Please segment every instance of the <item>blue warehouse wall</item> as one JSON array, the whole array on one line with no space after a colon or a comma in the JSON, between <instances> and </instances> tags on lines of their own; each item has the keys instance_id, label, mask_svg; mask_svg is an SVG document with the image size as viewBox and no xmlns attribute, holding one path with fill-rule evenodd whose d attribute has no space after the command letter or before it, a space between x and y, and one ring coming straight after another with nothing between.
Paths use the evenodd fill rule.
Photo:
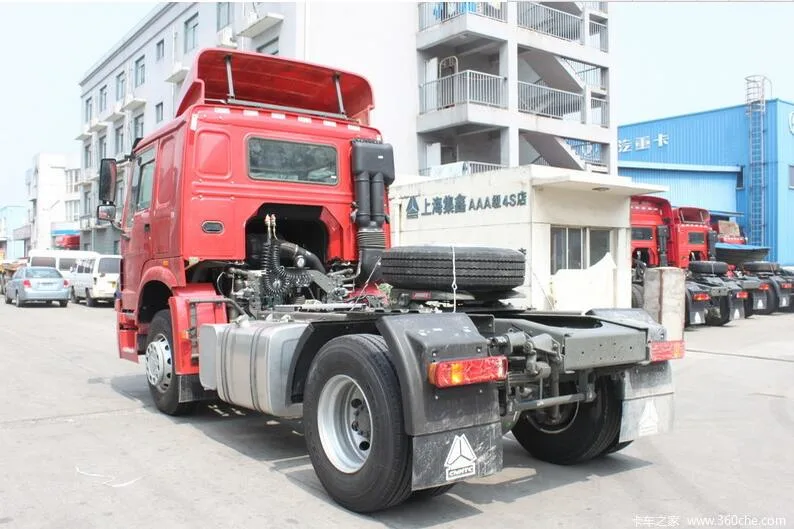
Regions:
<instances>
[{"instance_id":1,"label":"blue warehouse wall","mask_svg":"<svg viewBox=\"0 0 794 529\"><path fill-rule=\"evenodd\" d=\"M747 231L748 198L747 189L749 182L747 167L749 159L748 120L744 104L732 107L632 124L619 127L618 138L619 173L641 182L670 186L670 191L664 195L675 205L695 205L714 210L737 211L745 215L736 220ZM768 101L765 128L765 162L766 198L764 207L767 219L765 233L766 245L771 247L770 258L787 265L794 264L794 189L789 187L789 166L794 166L794 104L775 99ZM743 187L736 186L739 175L745 183Z\"/></svg>"},{"instance_id":2,"label":"blue warehouse wall","mask_svg":"<svg viewBox=\"0 0 794 529\"><path fill-rule=\"evenodd\" d=\"M631 177L635 182L668 186L670 191L653 196L662 196L675 205L682 206L687 205L707 208L711 210L736 211L736 172L707 172L676 170L623 168L619 170L619 175Z\"/></svg>"}]
</instances>

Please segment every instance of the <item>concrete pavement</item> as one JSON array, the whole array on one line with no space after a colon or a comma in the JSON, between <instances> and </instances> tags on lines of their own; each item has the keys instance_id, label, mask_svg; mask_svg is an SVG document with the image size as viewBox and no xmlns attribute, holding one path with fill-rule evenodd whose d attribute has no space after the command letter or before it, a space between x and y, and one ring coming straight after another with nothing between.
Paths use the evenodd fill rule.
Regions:
<instances>
[{"instance_id":1,"label":"concrete pavement","mask_svg":"<svg viewBox=\"0 0 794 529\"><path fill-rule=\"evenodd\" d=\"M687 517L712 517L720 514L785 517L794 526L794 457L790 448L794 433L794 314L759 316L721 328L703 328L685 334L690 351L686 359L676 362L676 431L670 434L640 440L616 455L576 467L556 467L533 460L511 438L506 438L504 471L490 478L457 485L449 494L430 501L410 503L370 517L352 515L328 499L315 476L305 450L299 422L284 422L228 406L208 407L192 418L173 419L156 412L150 401L142 367L116 358L113 312L110 308L87 308L81 305L18 308L0 304L0 387L5 400L0 413L0 529L180 528L313 527L466 528L483 526L601 528L692 526Z\"/></svg>"}]
</instances>

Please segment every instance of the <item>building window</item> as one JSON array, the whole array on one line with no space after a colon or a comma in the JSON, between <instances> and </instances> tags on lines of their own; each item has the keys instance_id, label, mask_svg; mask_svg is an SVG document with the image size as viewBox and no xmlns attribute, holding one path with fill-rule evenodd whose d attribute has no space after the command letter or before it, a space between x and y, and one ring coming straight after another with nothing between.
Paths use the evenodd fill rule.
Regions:
<instances>
[{"instance_id":1,"label":"building window","mask_svg":"<svg viewBox=\"0 0 794 529\"><path fill-rule=\"evenodd\" d=\"M161 102L155 106L155 119L156 123L160 123L163 119L163 103Z\"/></svg>"},{"instance_id":2,"label":"building window","mask_svg":"<svg viewBox=\"0 0 794 529\"><path fill-rule=\"evenodd\" d=\"M737 190L744 189L744 168L742 168L736 175L736 188Z\"/></svg>"},{"instance_id":3,"label":"building window","mask_svg":"<svg viewBox=\"0 0 794 529\"><path fill-rule=\"evenodd\" d=\"M788 184L789 188L794 188L794 166L790 165L789 166L789 171Z\"/></svg>"},{"instance_id":4,"label":"building window","mask_svg":"<svg viewBox=\"0 0 794 529\"><path fill-rule=\"evenodd\" d=\"M217 5L217 31L230 25L231 21L231 3L227 2L218 2Z\"/></svg>"},{"instance_id":5,"label":"building window","mask_svg":"<svg viewBox=\"0 0 794 529\"><path fill-rule=\"evenodd\" d=\"M92 158L91 145L89 144L84 145L83 158L83 167L87 169L92 168Z\"/></svg>"},{"instance_id":6,"label":"building window","mask_svg":"<svg viewBox=\"0 0 794 529\"><path fill-rule=\"evenodd\" d=\"M116 77L116 101L121 101L126 94L126 77L125 72L120 72Z\"/></svg>"},{"instance_id":7,"label":"building window","mask_svg":"<svg viewBox=\"0 0 794 529\"><path fill-rule=\"evenodd\" d=\"M98 156L100 160L107 157L107 145L106 136L103 136L99 138L98 143Z\"/></svg>"},{"instance_id":8,"label":"building window","mask_svg":"<svg viewBox=\"0 0 794 529\"><path fill-rule=\"evenodd\" d=\"M279 54L279 41L278 37L275 38L256 48L257 52L262 54L278 56Z\"/></svg>"},{"instance_id":9,"label":"building window","mask_svg":"<svg viewBox=\"0 0 794 529\"><path fill-rule=\"evenodd\" d=\"M156 43L156 61L159 61L164 58L164 40L161 40Z\"/></svg>"},{"instance_id":10,"label":"building window","mask_svg":"<svg viewBox=\"0 0 794 529\"><path fill-rule=\"evenodd\" d=\"M196 48L198 41L198 14L195 14L184 23L184 51L187 52Z\"/></svg>"},{"instance_id":11,"label":"building window","mask_svg":"<svg viewBox=\"0 0 794 529\"><path fill-rule=\"evenodd\" d=\"M86 123L89 123L91 121L93 113L93 102L91 97L89 97L85 100L84 113L84 118Z\"/></svg>"},{"instance_id":12,"label":"building window","mask_svg":"<svg viewBox=\"0 0 794 529\"><path fill-rule=\"evenodd\" d=\"M145 81L145 55L139 58L135 61L134 80L135 87L141 86Z\"/></svg>"},{"instance_id":13,"label":"building window","mask_svg":"<svg viewBox=\"0 0 794 529\"><path fill-rule=\"evenodd\" d=\"M107 106L107 85L100 87L99 94L99 111L102 112L106 110Z\"/></svg>"},{"instance_id":14,"label":"building window","mask_svg":"<svg viewBox=\"0 0 794 529\"><path fill-rule=\"evenodd\" d=\"M142 113L134 118L133 123L133 137L137 139L138 138L142 138L144 135L144 117Z\"/></svg>"},{"instance_id":15,"label":"building window","mask_svg":"<svg viewBox=\"0 0 794 529\"><path fill-rule=\"evenodd\" d=\"M117 155L123 154L124 150L124 139L123 124L115 129L115 151Z\"/></svg>"},{"instance_id":16,"label":"building window","mask_svg":"<svg viewBox=\"0 0 794 529\"><path fill-rule=\"evenodd\" d=\"M606 229L571 227L563 227L553 226L551 230L551 275L562 269L583 269L595 264L611 251L612 241L612 230Z\"/></svg>"}]
</instances>

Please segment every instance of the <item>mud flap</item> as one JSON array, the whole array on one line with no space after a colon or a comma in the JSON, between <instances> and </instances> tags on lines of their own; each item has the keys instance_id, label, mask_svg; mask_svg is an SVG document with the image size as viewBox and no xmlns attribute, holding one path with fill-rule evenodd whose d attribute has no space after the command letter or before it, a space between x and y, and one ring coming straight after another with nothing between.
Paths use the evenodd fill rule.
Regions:
<instances>
[{"instance_id":1,"label":"mud flap","mask_svg":"<svg viewBox=\"0 0 794 529\"><path fill-rule=\"evenodd\" d=\"M705 324L707 309L702 307L700 308L694 308L690 313L690 325L701 325Z\"/></svg>"},{"instance_id":2,"label":"mud flap","mask_svg":"<svg viewBox=\"0 0 794 529\"><path fill-rule=\"evenodd\" d=\"M179 403L214 399L217 395L215 391L211 391L205 390L201 383L198 375L183 375L179 377Z\"/></svg>"},{"instance_id":3,"label":"mud flap","mask_svg":"<svg viewBox=\"0 0 794 529\"><path fill-rule=\"evenodd\" d=\"M752 292L753 300L753 307L755 311L764 310L767 308L767 297L766 291L758 290Z\"/></svg>"},{"instance_id":4,"label":"mud flap","mask_svg":"<svg viewBox=\"0 0 794 529\"><path fill-rule=\"evenodd\" d=\"M636 366L622 373L622 415L619 442L631 441L643 437L671 431L674 419L674 390L672 380L672 371L669 361L640 366Z\"/></svg>"},{"instance_id":5,"label":"mud flap","mask_svg":"<svg viewBox=\"0 0 794 529\"><path fill-rule=\"evenodd\" d=\"M745 308L743 299L735 298L731 297L730 300L731 320L740 320L745 318Z\"/></svg>"},{"instance_id":6,"label":"mud flap","mask_svg":"<svg viewBox=\"0 0 794 529\"><path fill-rule=\"evenodd\" d=\"M413 437L413 457L412 490L426 489L468 479L488 476L501 471L503 464L503 452L501 424L498 422L489 424Z\"/></svg>"}]
</instances>

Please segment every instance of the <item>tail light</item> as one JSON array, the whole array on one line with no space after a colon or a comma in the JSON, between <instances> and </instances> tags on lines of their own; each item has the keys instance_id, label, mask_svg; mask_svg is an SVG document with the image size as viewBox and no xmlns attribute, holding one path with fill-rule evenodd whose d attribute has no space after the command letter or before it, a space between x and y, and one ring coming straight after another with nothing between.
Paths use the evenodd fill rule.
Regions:
<instances>
[{"instance_id":1,"label":"tail light","mask_svg":"<svg viewBox=\"0 0 794 529\"><path fill-rule=\"evenodd\" d=\"M770 289L769 284L765 283L763 283L759 286L759 290L766 291Z\"/></svg>"},{"instance_id":2,"label":"tail light","mask_svg":"<svg viewBox=\"0 0 794 529\"><path fill-rule=\"evenodd\" d=\"M693 300L696 301L708 301L711 299L709 294L704 292L698 292L700 293L695 293L693 296Z\"/></svg>"},{"instance_id":3,"label":"tail light","mask_svg":"<svg viewBox=\"0 0 794 529\"><path fill-rule=\"evenodd\" d=\"M792 283L782 283L781 286L781 288L786 289L790 289L792 287Z\"/></svg>"},{"instance_id":4,"label":"tail light","mask_svg":"<svg viewBox=\"0 0 794 529\"><path fill-rule=\"evenodd\" d=\"M744 299L748 298L748 292L743 290L739 292L738 292L736 296L739 299Z\"/></svg>"},{"instance_id":5,"label":"tail light","mask_svg":"<svg viewBox=\"0 0 794 529\"><path fill-rule=\"evenodd\" d=\"M26 288L31 288L32 286L31 282L29 280L25 279L24 281L23 279L23 287Z\"/></svg>"},{"instance_id":6,"label":"tail light","mask_svg":"<svg viewBox=\"0 0 794 529\"><path fill-rule=\"evenodd\" d=\"M658 362L676 359L680 359L684 357L685 350L684 341L662 341L660 342L651 342L650 347L650 358L651 362Z\"/></svg>"},{"instance_id":7,"label":"tail light","mask_svg":"<svg viewBox=\"0 0 794 529\"><path fill-rule=\"evenodd\" d=\"M508 361L506 356L489 356L489 357L437 362L431 363L428 367L428 379L430 383L439 388L451 387L504 380L507 374Z\"/></svg>"},{"instance_id":8,"label":"tail light","mask_svg":"<svg viewBox=\"0 0 794 529\"><path fill-rule=\"evenodd\" d=\"M63 281L63 285L64 287L68 287L69 285L69 281L65 279Z\"/></svg>"}]
</instances>

